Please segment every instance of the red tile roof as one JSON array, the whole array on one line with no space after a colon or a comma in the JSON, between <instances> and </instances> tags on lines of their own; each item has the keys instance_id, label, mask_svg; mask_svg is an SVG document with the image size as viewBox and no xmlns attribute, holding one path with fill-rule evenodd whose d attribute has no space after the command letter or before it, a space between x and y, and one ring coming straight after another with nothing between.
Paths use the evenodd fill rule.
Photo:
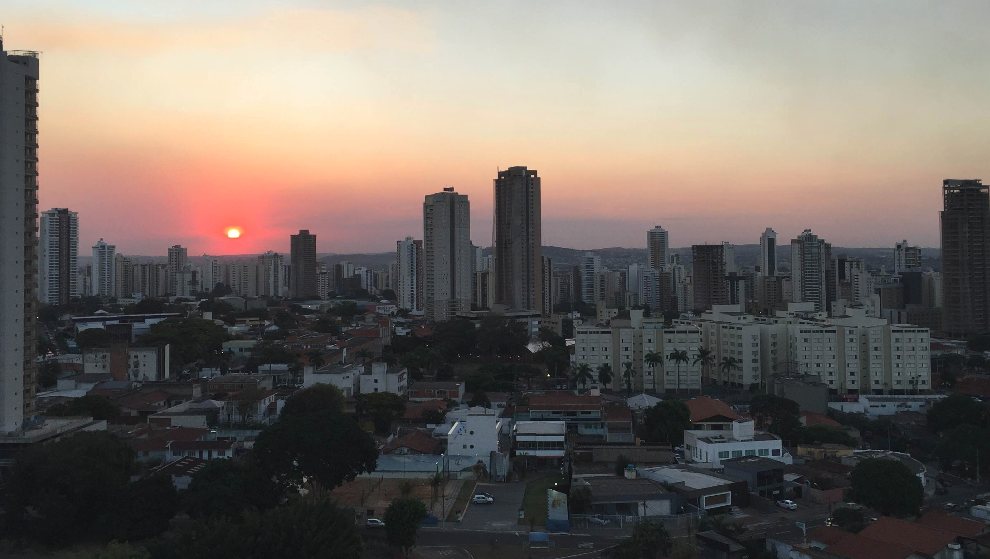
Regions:
<instances>
[{"instance_id":1,"label":"red tile roof","mask_svg":"<svg viewBox=\"0 0 990 559\"><path fill-rule=\"evenodd\" d=\"M707 397L702 396L685 402L691 411L690 421L695 422L703 422L709 419L717 417L723 417L732 420L739 420L743 418L724 402Z\"/></svg>"},{"instance_id":2,"label":"red tile roof","mask_svg":"<svg viewBox=\"0 0 990 559\"><path fill-rule=\"evenodd\" d=\"M579 411L591 411L600 410L602 406L602 400L600 396L579 395L567 394L550 394L546 395L536 395L530 396L529 410Z\"/></svg>"},{"instance_id":3,"label":"red tile roof","mask_svg":"<svg viewBox=\"0 0 990 559\"><path fill-rule=\"evenodd\" d=\"M923 553L930 556L934 556L948 545L954 541L956 536L952 533L918 524L884 516L864 529L859 535L877 541L892 545L897 545L915 552Z\"/></svg>"},{"instance_id":4,"label":"red tile roof","mask_svg":"<svg viewBox=\"0 0 990 559\"><path fill-rule=\"evenodd\" d=\"M827 546L824 551L829 554L848 559L905 559L913 555L912 551L906 548L850 533L849 537L843 538L835 543Z\"/></svg>"},{"instance_id":5,"label":"red tile roof","mask_svg":"<svg viewBox=\"0 0 990 559\"><path fill-rule=\"evenodd\" d=\"M403 419L411 421L417 421L422 420L423 412L429 409L437 409L442 411L447 409L447 404L445 400L429 400L429 401L414 403L407 403Z\"/></svg>"},{"instance_id":6,"label":"red tile roof","mask_svg":"<svg viewBox=\"0 0 990 559\"><path fill-rule=\"evenodd\" d=\"M974 538L983 532L987 527L984 523L949 514L948 512L938 509L932 509L927 512L918 519L916 523L927 527L945 531L955 535L970 538Z\"/></svg>"},{"instance_id":7,"label":"red tile roof","mask_svg":"<svg viewBox=\"0 0 990 559\"><path fill-rule=\"evenodd\" d=\"M605 419L609 422L632 422L632 415L630 409L626 406L607 406L605 409Z\"/></svg>"},{"instance_id":8,"label":"red tile roof","mask_svg":"<svg viewBox=\"0 0 990 559\"><path fill-rule=\"evenodd\" d=\"M828 426L841 427L840 423L825 415L813 412L803 411L799 414L804 420L805 426L824 425Z\"/></svg>"},{"instance_id":9,"label":"red tile roof","mask_svg":"<svg viewBox=\"0 0 990 559\"><path fill-rule=\"evenodd\" d=\"M135 452L148 451L165 450L169 443L176 441L195 441L206 435L209 431L205 429L178 427L177 428L165 429L150 432L146 438L131 439L127 442Z\"/></svg>"},{"instance_id":10,"label":"red tile roof","mask_svg":"<svg viewBox=\"0 0 990 559\"><path fill-rule=\"evenodd\" d=\"M403 436L394 439L386 445L382 451L383 454L389 454L400 448L407 448L425 454L435 454L441 445L440 441L421 431L413 431Z\"/></svg>"},{"instance_id":11,"label":"red tile roof","mask_svg":"<svg viewBox=\"0 0 990 559\"><path fill-rule=\"evenodd\" d=\"M130 397L125 396L116 401L121 407L136 410L146 409L152 404L156 404L167 400L172 396L168 393L163 391L154 391L142 394L138 394Z\"/></svg>"},{"instance_id":12,"label":"red tile roof","mask_svg":"<svg viewBox=\"0 0 990 559\"><path fill-rule=\"evenodd\" d=\"M822 526L813 529L809 532L808 537L809 541L817 541L826 544L826 546L835 544L853 534L833 526Z\"/></svg>"}]
</instances>

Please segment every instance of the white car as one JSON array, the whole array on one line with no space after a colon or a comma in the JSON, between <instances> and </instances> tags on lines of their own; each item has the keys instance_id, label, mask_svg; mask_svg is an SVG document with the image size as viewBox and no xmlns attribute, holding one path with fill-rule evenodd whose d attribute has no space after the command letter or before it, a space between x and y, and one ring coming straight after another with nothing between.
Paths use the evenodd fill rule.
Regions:
<instances>
[{"instance_id":1,"label":"white car","mask_svg":"<svg viewBox=\"0 0 990 559\"><path fill-rule=\"evenodd\" d=\"M472 504L493 504L494 500L492 497L485 494L475 494L472 499Z\"/></svg>"},{"instance_id":2,"label":"white car","mask_svg":"<svg viewBox=\"0 0 990 559\"><path fill-rule=\"evenodd\" d=\"M366 528L384 528L385 524L382 520L374 518L368 518L366 521Z\"/></svg>"},{"instance_id":3,"label":"white car","mask_svg":"<svg viewBox=\"0 0 990 559\"><path fill-rule=\"evenodd\" d=\"M603 518L599 515L593 515L587 517L588 521L597 525L602 526L607 526L610 522L607 518Z\"/></svg>"},{"instance_id":4,"label":"white car","mask_svg":"<svg viewBox=\"0 0 990 559\"><path fill-rule=\"evenodd\" d=\"M789 510L797 510L798 507L796 503L790 500L779 500L776 504L780 507Z\"/></svg>"}]
</instances>

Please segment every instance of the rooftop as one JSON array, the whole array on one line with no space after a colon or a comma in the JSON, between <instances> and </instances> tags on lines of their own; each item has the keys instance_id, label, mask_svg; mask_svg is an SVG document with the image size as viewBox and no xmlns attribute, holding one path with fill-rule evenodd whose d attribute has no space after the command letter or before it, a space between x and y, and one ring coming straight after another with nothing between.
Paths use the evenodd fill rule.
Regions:
<instances>
[{"instance_id":1,"label":"rooftop","mask_svg":"<svg viewBox=\"0 0 990 559\"><path fill-rule=\"evenodd\" d=\"M988 527L984 523L953 515L940 509L932 509L917 519L916 523L931 528L942 530L961 537L974 538L983 532Z\"/></svg>"},{"instance_id":2,"label":"rooftop","mask_svg":"<svg viewBox=\"0 0 990 559\"><path fill-rule=\"evenodd\" d=\"M389 454L400 448L408 448L424 454L436 454L441 445L440 441L421 431L413 431L405 435L395 438L384 447L382 451L383 454Z\"/></svg>"},{"instance_id":3,"label":"rooftop","mask_svg":"<svg viewBox=\"0 0 990 559\"><path fill-rule=\"evenodd\" d=\"M536 410L579 411L593 411L600 410L602 406L602 398L598 396L566 394L548 394L546 395L534 395L530 397L529 407L531 411Z\"/></svg>"},{"instance_id":4,"label":"rooftop","mask_svg":"<svg viewBox=\"0 0 990 559\"><path fill-rule=\"evenodd\" d=\"M566 434L566 424L561 421L520 421L515 423L514 428L516 435L558 435L562 436Z\"/></svg>"},{"instance_id":5,"label":"rooftop","mask_svg":"<svg viewBox=\"0 0 990 559\"><path fill-rule=\"evenodd\" d=\"M934 556L948 545L954 542L956 536L949 532L919 524L884 516L864 529L859 535L864 537L891 545L901 546L911 551L923 553L929 556Z\"/></svg>"},{"instance_id":6,"label":"rooftop","mask_svg":"<svg viewBox=\"0 0 990 559\"><path fill-rule=\"evenodd\" d=\"M831 418L826 415L807 411L803 411L799 413L804 422L805 426L810 427L816 425L823 425L837 427L841 427L840 423Z\"/></svg>"},{"instance_id":7,"label":"rooftop","mask_svg":"<svg viewBox=\"0 0 990 559\"><path fill-rule=\"evenodd\" d=\"M690 421L695 422L705 422L703 421L719 418L725 418L729 420L740 420L743 418L723 401L713 399L705 396L702 396L685 402L691 411Z\"/></svg>"},{"instance_id":8,"label":"rooftop","mask_svg":"<svg viewBox=\"0 0 990 559\"><path fill-rule=\"evenodd\" d=\"M759 456L745 456L741 457L721 460L721 463L724 467L751 472L755 472L764 471L770 469L782 469L784 465L782 462Z\"/></svg>"},{"instance_id":9,"label":"rooftop","mask_svg":"<svg viewBox=\"0 0 990 559\"><path fill-rule=\"evenodd\" d=\"M703 489L717 487L733 483L732 481L710 474L694 470L676 467L657 467L644 469L651 477L661 481L674 484L683 483L686 488L693 489Z\"/></svg>"},{"instance_id":10,"label":"rooftop","mask_svg":"<svg viewBox=\"0 0 990 559\"><path fill-rule=\"evenodd\" d=\"M655 500L662 497L666 492L661 485L648 479L642 478L629 479L612 475L613 476L591 476L579 478L581 481L575 480L575 485L583 485L592 489L592 503L601 503Z\"/></svg>"}]
</instances>

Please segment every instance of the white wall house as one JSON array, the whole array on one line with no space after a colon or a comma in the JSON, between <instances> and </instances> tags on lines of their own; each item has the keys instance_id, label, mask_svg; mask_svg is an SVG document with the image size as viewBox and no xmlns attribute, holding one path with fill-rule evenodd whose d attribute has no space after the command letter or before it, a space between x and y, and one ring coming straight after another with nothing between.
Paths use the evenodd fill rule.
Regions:
<instances>
[{"instance_id":1,"label":"white wall house","mask_svg":"<svg viewBox=\"0 0 990 559\"><path fill-rule=\"evenodd\" d=\"M559 459L565 456L566 423L562 421L518 421L514 426L513 431L514 443L517 455L529 456L537 458L552 458Z\"/></svg>"},{"instance_id":2,"label":"white wall house","mask_svg":"<svg viewBox=\"0 0 990 559\"><path fill-rule=\"evenodd\" d=\"M380 362L373 362L370 371L362 373L359 377L359 389L362 394L368 393L387 392L403 396L406 394L408 383L408 373L405 367L389 367L386 363Z\"/></svg>"},{"instance_id":3,"label":"white wall house","mask_svg":"<svg viewBox=\"0 0 990 559\"><path fill-rule=\"evenodd\" d=\"M492 452L499 452L499 436L501 429L501 422L499 418L490 414L483 414L473 415L469 414L466 418L456 421L451 427L447 434L447 453L462 455L473 455L487 460Z\"/></svg>"},{"instance_id":4,"label":"white wall house","mask_svg":"<svg viewBox=\"0 0 990 559\"><path fill-rule=\"evenodd\" d=\"M757 456L769 458L788 464L792 463L791 456L783 449L781 440L776 436L765 432L755 431L754 421L733 421L731 430L684 430L685 456L689 461L707 465L714 469L721 468L721 460L746 456Z\"/></svg>"},{"instance_id":5,"label":"white wall house","mask_svg":"<svg viewBox=\"0 0 990 559\"><path fill-rule=\"evenodd\" d=\"M364 367L352 364L347 365L331 364L314 371L312 367L308 366L304 368L303 387L307 388L316 384L331 384L340 390L347 399L359 393L360 384L359 379Z\"/></svg>"}]
</instances>

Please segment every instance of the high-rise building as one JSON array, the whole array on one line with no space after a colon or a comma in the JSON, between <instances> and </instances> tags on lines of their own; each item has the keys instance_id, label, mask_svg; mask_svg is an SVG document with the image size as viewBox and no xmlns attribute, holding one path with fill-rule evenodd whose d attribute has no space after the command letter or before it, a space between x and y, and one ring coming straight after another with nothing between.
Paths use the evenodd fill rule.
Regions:
<instances>
[{"instance_id":1,"label":"high-rise building","mask_svg":"<svg viewBox=\"0 0 990 559\"><path fill-rule=\"evenodd\" d=\"M419 292L421 270L419 266L422 257L420 253L422 245L418 243L411 237L406 237L405 239L397 242L397 259L398 279L396 292L399 307L411 311L421 311L419 304L421 298Z\"/></svg>"},{"instance_id":2,"label":"high-rise building","mask_svg":"<svg viewBox=\"0 0 990 559\"><path fill-rule=\"evenodd\" d=\"M147 298L155 298L160 297L165 294L167 287L167 265L148 262L133 264L133 271L134 291L140 293Z\"/></svg>"},{"instance_id":3,"label":"high-rise building","mask_svg":"<svg viewBox=\"0 0 990 559\"><path fill-rule=\"evenodd\" d=\"M40 219L40 257L38 279L39 298L41 302L52 304L67 304L70 299L79 295L77 286L78 250L78 214L65 208L54 208L42 213Z\"/></svg>"},{"instance_id":4,"label":"high-rise building","mask_svg":"<svg viewBox=\"0 0 990 559\"><path fill-rule=\"evenodd\" d=\"M92 290L91 295L110 298L114 296L115 292L115 245L106 244L101 237L97 244L92 247Z\"/></svg>"},{"instance_id":5,"label":"high-rise building","mask_svg":"<svg viewBox=\"0 0 990 559\"><path fill-rule=\"evenodd\" d=\"M590 252L586 252L582 257L581 262L581 301L585 303L593 305L599 298L598 282L596 279L601 271L601 257Z\"/></svg>"},{"instance_id":6,"label":"high-rise building","mask_svg":"<svg viewBox=\"0 0 990 559\"><path fill-rule=\"evenodd\" d=\"M760 238L760 258L758 275L770 277L777 275L777 233L771 228L767 228Z\"/></svg>"},{"instance_id":7,"label":"high-rise building","mask_svg":"<svg viewBox=\"0 0 990 559\"><path fill-rule=\"evenodd\" d=\"M135 292L133 265L132 260L121 255L117 254L114 259L114 282L115 284L113 296L119 299L132 297Z\"/></svg>"},{"instance_id":8,"label":"high-rise building","mask_svg":"<svg viewBox=\"0 0 990 559\"><path fill-rule=\"evenodd\" d=\"M203 275L202 280L202 290L210 292L220 283L226 283L226 279L222 274L222 267L219 258L209 256L204 254L202 268Z\"/></svg>"},{"instance_id":9,"label":"high-rise building","mask_svg":"<svg viewBox=\"0 0 990 559\"><path fill-rule=\"evenodd\" d=\"M300 230L298 234L291 235L290 272L290 284L289 295L293 298L301 299L318 297L318 290L316 274L316 235L311 235L308 230Z\"/></svg>"},{"instance_id":10,"label":"high-rise building","mask_svg":"<svg viewBox=\"0 0 990 559\"><path fill-rule=\"evenodd\" d=\"M940 215L941 237L943 331L950 336L965 338L971 335L990 330L990 190L979 179L967 180L943 180L943 198L944 208Z\"/></svg>"},{"instance_id":11,"label":"high-rise building","mask_svg":"<svg viewBox=\"0 0 990 559\"><path fill-rule=\"evenodd\" d=\"M552 259L547 256L543 256L543 263L542 278L543 282L542 293L543 298L542 309L543 316L548 316L553 313L553 308L558 301L554 298L555 294L553 287L553 266Z\"/></svg>"},{"instance_id":12,"label":"high-rise building","mask_svg":"<svg viewBox=\"0 0 990 559\"><path fill-rule=\"evenodd\" d=\"M36 378L35 347L38 288L37 176L38 172L38 95L39 61L37 52L5 52L0 38L0 136L0 433L14 432L22 428L25 420L33 417L35 410Z\"/></svg>"},{"instance_id":13,"label":"high-rise building","mask_svg":"<svg viewBox=\"0 0 990 559\"><path fill-rule=\"evenodd\" d=\"M791 241L791 268L792 298L793 302L812 302L815 306L815 310L829 312L831 305L830 291L834 293L834 284L830 284L832 260L831 255L831 245L812 233L810 229L806 229L796 238Z\"/></svg>"},{"instance_id":14,"label":"high-rise building","mask_svg":"<svg viewBox=\"0 0 990 559\"><path fill-rule=\"evenodd\" d=\"M897 273L921 268L921 247L909 245L906 239L895 243L894 258L894 271Z\"/></svg>"},{"instance_id":15,"label":"high-rise building","mask_svg":"<svg viewBox=\"0 0 990 559\"><path fill-rule=\"evenodd\" d=\"M729 304L729 297L727 277L727 258L724 244L712 245L692 245L692 274L693 296L693 309L697 311L704 311L710 309L715 305Z\"/></svg>"},{"instance_id":16,"label":"high-rise building","mask_svg":"<svg viewBox=\"0 0 990 559\"><path fill-rule=\"evenodd\" d=\"M666 269L668 264L669 244L668 232L659 225L647 232L648 266L653 269L662 270Z\"/></svg>"},{"instance_id":17,"label":"high-rise building","mask_svg":"<svg viewBox=\"0 0 990 559\"><path fill-rule=\"evenodd\" d=\"M495 304L514 310L540 310L542 305L542 285L541 182L536 171L519 165L500 172L494 182L495 197L494 224Z\"/></svg>"},{"instance_id":18,"label":"high-rise building","mask_svg":"<svg viewBox=\"0 0 990 559\"><path fill-rule=\"evenodd\" d=\"M175 295L182 289L180 285L181 279L180 275L184 267L188 264L187 249L179 245L174 245L168 248L168 261L167 265L168 281L168 293Z\"/></svg>"},{"instance_id":19,"label":"high-rise building","mask_svg":"<svg viewBox=\"0 0 990 559\"><path fill-rule=\"evenodd\" d=\"M423 206L424 314L428 320L444 321L453 317L458 311L471 309L473 290L473 257L470 236L470 205L467 196L458 194L451 188L444 188L442 192L426 195Z\"/></svg>"},{"instance_id":20,"label":"high-rise building","mask_svg":"<svg viewBox=\"0 0 990 559\"><path fill-rule=\"evenodd\" d=\"M287 282L284 276L284 256L278 253L272 251L268 251L258 256L258 296L271 297L283 297L287 289Z\"/></svg>"}]
</instances>

